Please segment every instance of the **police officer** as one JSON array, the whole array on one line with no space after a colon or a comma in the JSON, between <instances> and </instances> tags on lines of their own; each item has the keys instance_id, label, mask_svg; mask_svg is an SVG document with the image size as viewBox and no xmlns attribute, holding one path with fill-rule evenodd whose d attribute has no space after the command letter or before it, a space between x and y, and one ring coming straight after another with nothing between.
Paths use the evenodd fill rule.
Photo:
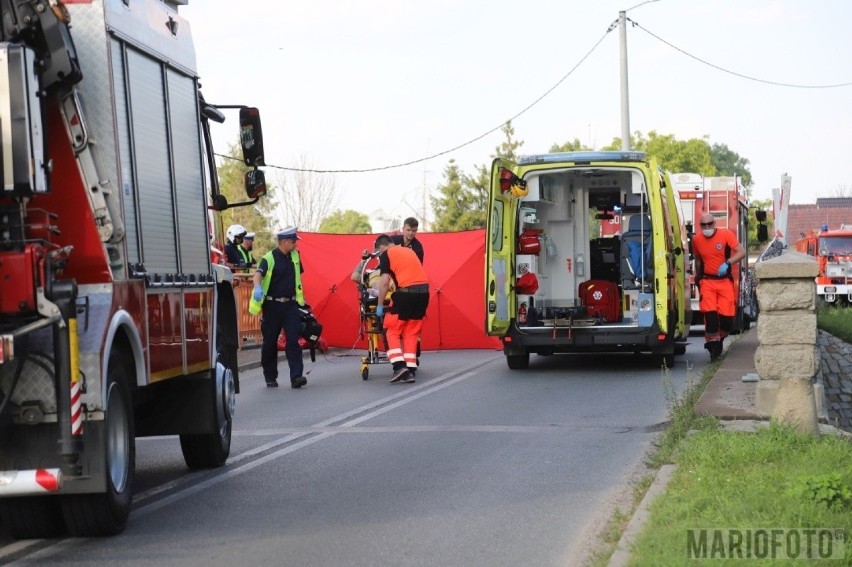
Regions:
<instances>
[{"instance_id":1,"label":"police officer","mask_svg":"<svg viewBox=\"0 0 852 567\"><path fill-rule=\"evenodd\" d=\"M286 339L285 351L290 373L291 388L298 389L307 384L307 380L303 375L302 351L299 342L302 326L299 307L305 305L301 276L303 269L296 246L299 239L296 227L289 227L277 232L278 247L266 254L260 261L253 277L254 288L249 310L253 315L262 312L261 327L263 339L261 353L261 363L267 387L278 387L278 371L277 348L278 338L283 327Z\"/></svg>"},{"instance_id":2,"label":"police officer","mask_svg":"<svg viewBox=\"0 0 852 567\"><path fill-rule=\"evenodd\" d=\"M705 319L705 347L709 352L711 361L717 360L723 352L723 340L732 330L736 312L736 300L730 264L739 263L745 256L746 252L734 233L729 229L716 227L715 217L708 213L703 213L700 218L700 232L694 235L692 242L696 263L696 271L700 296L700 307Z\"/></svg>"},{"instance_id":3,"label":"police officer","mask_svg":"<svg viewBox=\"0 0 852 567\"><path fill-rule=\"evenodd\" d=\"M225 265L234 270L245 267L243 259L238 247L242 243L247 231L241 224L233 224L227 228L226 234L227 240L224 248L225 254Z\"/></svg>"},{"instance_id":4,"label":"police officer","mask_svg":"<svg viewBox=\"0 0 852 567\"><path fill-rule=\"evenodd\" d=\"M250 268L256 265L256 261L252 253L253 243L255 236L255 232L247 232L243 238L241 243L237 245L237 250L241 258L243 267L240 271L247 273L250 271Z\"/></svg>"}]
</instances>

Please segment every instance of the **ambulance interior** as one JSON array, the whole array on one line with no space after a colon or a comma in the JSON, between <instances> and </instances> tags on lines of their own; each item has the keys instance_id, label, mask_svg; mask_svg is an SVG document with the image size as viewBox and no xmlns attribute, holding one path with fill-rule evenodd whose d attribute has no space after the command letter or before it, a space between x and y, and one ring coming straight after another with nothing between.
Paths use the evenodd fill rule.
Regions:
<instances>
[{"instance_id":1,"label":"ambulance interior","mask_svg":"<svg viewBox=\"0 0 852 567\"><path fill-rule=\"evenodd\" d=\"M516 263L517 322L520 327L531 330L551 327L650 326L653 322L653 275L651 226L644 175L637 169L572 168L528 174L526 178L529 193L520 201ZM537 289L523 285L537 280ZM522 278L525 273L535 274L535 278Z\"/></svg>"}]
</instances>

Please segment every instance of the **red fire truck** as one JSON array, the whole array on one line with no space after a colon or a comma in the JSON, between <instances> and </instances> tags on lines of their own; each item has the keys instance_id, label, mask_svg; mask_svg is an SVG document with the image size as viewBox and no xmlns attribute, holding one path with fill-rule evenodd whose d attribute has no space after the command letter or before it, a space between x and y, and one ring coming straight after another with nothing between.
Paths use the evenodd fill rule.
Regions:
<instances>
[{"instance_id":1,"label":"red fire truck","mask_svg":"<svg viewBox=\"0 0 852 567\"><path fill-rule=\"evenodd\" d=\"M176 12L181 0L18 0L0 2L3 35L0 49L0 153L3 188L0 198L0 521L14 537L44 537L67 533L80 536L117 534L124 528L131 508L136 436L179 435L182 452L189 468L221 467L229 456L235 395L238 391L236 306L230 270L211 261L211 242L221 241L221 220L208 224L208 212L252 203L265 193L262 137L258 109L208 104L200 94L190 27ZM229 204L218 188L209 124L225 120L221 107L239 110L241 143L246 166L246 202Z\"/></svg>"},{"instance_id":2,"label":"red fire truck","mask_svg":"<svg viewBox=\"0 0 852 567\"><path fill-rule=\"evenodd\" d=\"M747 251L748 231L748 201L745 189L739 177L705 177L695 173L676 173L671 176L691 248L691 239L702 213L710 213L716 220L716 227L731 229ZM732 266L732 273L737 299L737 311L733 329L735 333L748 329L757 316L756 302L754 298L752 282L748 269L748 254L742 262ZM691 286L693 307L692 311L693 325L703 325L703 317L699 308L700 298L698 288L695 284L694 259L690 252L689 278Z\"/></svg>"},{"instance_id":3,"label":"red fire truck","mask_svg":"<svg viewBox=\"0 0 852 567\"><path fill-rule=\"evenodd\" d=\"M852 304L852 225L842 224L839 229L830 229L825 224L819 233L812 232L804 238L796 242L796 250L802 253L814 256L818 263L819 273L816 279L816 291L818 300L830 305Z\"/></svg>"}]
</instances>

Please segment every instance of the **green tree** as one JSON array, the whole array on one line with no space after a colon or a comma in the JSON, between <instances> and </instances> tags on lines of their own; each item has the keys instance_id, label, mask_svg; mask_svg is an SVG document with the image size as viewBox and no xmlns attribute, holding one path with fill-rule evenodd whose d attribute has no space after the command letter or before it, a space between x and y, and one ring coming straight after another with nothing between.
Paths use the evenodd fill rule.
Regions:
<instances>
[{"instance_id":1,"label":"green tree","mask_svg":"<svg viewBox=\"0 0 852 567\"><path fill-rule=\"evenodd\" d=\"M663 169L674 172L691 172L698 173L704 176L715 176L717 172L712 160L710 144L704 139L679 140L673 135L660 135L655 131L650 131L647 137L638 131L631 138L631 148L636 151L645 152L656 159ZM619 150L621 146L621 138L614 138L611 144L605 147L606 150Z\"/></svg>"},{"instance_id":2,"label":"green tree","mask_svg":"<svg viewBox=\"0 0 852 567\"><path fill-rule=\"evenodd\" d=\"M717 175L722 176L737 176L741 178L744 186L749 187L752 182L750 170L748 169L749 161L730 149L726 144L713 144L711 151L711 159L717 171Z\"/></svg>"},{"instance_id":3,"label":"green tree","mask_svg":"<svg viewBox=\"0 0 852 567\"><path fill-rule=\"evenodd\" d=\"M319 228L319 232L323 233L338 234L369 234L372 230L368 216L353 210L349 210L343 211L337 210L322 221Z\"/></svg>"},{"instance_id":4,"label":"green tree","mask_svg":"<svg viewBox=\"0 0 852 567\"><path fill-rule=\"evenodd\" d=\"M256 233L253 252L254 258L259 258L276 245L272 232L271 221L275 204L272 188L268 185L270 194L260 198L254 205L241 206L229 208L221 213L222 231L226 230L231 224L239 224L245 227L247 231ZM221 194L225 196L229 203L247 202L244 186L244 175L250 168L244 165L242 158L241 147L238 143L230 146L227 154L231 159L224 159L217 169ZM223 246L225 236L221 236Z\"/></svg>"},{"instance_id":5,"label":"green tree","mask_svg":"<svg viewBox=\"0 0 852 567\"><path fill-rule=\"evenodd\" d=\"M484 228L486 224L488 195L491 169L490 165L476 165L474 176L462 173L454 159L450 161L444 171L444 182L438 185L438 196L429 197L435 217L433 229L440 232L467 230ZM517 150L524 142L514 139L514 129L509 120L502 128L505 139L496 149L492 158L505 158L513 161L517 159Z\"/></svg>"},{"instance_id":6,"label":"green tree","mask_svg":"<svg viewBox=\"0 0 852 567\"><path fill-rule=\"evenodd\" d=\"M748 168L749 161L732 150L725 144L709 144L705 138L699 139L679 140L673 135L660 135L655 131L650 131L647 137L638 131L631 138L631 148L637 151L643 151L656 158L661 167L669 171L698 173L704 176L740 176L745 187L750 187L752 180L751 172ZM621 138L614 138L611 144L605 147L606 150L618 150L621 146Z\"/></svg>"},{"instance_id":7,"label":"green tree","mask_svg":"<svg viewBox=\"0 0 852 567\"><path fill-rule=\"evenodd\" d=\"M749 207L749 224L748 229L747 244L749 251L763 251L767 243L759 243L757 237L758 223L755 217L756 210L764 210L771 213L773 207L773 203L772 199L764 199L751 201ZM774 220L771 214L767 214L766 224L768 228L768 235L771 237L774 233Z\"/></svg>"},{"instance_id":8,"label":"green tree","mask_svg":"<svg viewBox=\"0 0 852 567\"><path fill-rule=\"evenodd\" d=\"M438 187L440 196L430 198L435 218L432 229L437 232L445 232L484 227L485 211L484 205L477 209L478 197L470 187L471 182L469 177L463 174L454 160L450 160L444 171L445 182Z\"/></svg>"},{"instance_id":9,"label":"green tree","mask_svg":"<svg viewBox=\"0 0 852 567\"><path fill-rule=\"evenodd\" d=\"M593 149L587 147L582 144L578 138L574 138L574 140L566 142L560 145L554 143L549 150L549 153L571 152L574 151L590 151Z\"/></svg>"}]
</instances>

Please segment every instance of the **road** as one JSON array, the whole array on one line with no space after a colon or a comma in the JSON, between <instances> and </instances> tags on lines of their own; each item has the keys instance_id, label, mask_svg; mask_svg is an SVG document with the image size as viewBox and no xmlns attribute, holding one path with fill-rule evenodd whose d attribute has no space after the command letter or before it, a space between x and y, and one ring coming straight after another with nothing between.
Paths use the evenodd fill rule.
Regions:
<instances>
[{"instance_id":1,"label":"road","mask_svg":"<svg viewBox=\"0 0 852 567\"><path fill-rule=\"evenodd\" d=\"M574 565L592 525L608 512L614 496L628 491L627 481L667 417L667 399L698 378L707 358L699 338L692 338L687 352L668 373L652 365L650 357L573 355L532 356L529 371L509 371L500 351L448 351L423 353L416 384L389 384L390 365L373 365L367 382L359 376L359 351L322 357L307 365L309 385L301 390L265 388L260 369L245 371L238 401L231 460L223 469L191 473L185 468L176 437L137 439L137 472L133 512L124 535L111 538L2 542L0 562L16 565L210 566L227 565L277 565L321 566L364 565L425 566Z\"/></svg>"}]
</instances>

